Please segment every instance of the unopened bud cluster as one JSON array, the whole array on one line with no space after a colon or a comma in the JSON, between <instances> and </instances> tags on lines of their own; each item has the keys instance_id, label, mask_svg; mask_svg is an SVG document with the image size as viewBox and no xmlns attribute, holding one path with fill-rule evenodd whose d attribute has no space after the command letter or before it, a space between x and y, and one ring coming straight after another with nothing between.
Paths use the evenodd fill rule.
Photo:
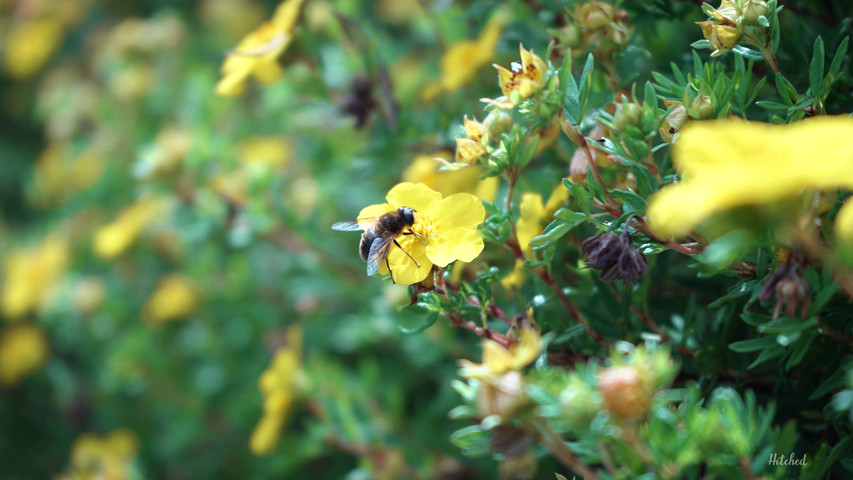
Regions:
<instances>
[{"instance_id":1,"label":"unopened bud cluster","mask_svg":"<svg viewBox=\"0 0 853 480\"><path fill-rule=\"evenodd\" d=\"M719 8L714 8L707 4L702 8L709 17L709 20L696 23L702 28L703 36L710 42L710 46L713 51L711 56L717 56L732 50L744 35L745 29L754 27L761 28L767 28L767 17L771 12L765 0L723 0Z\"/></svg>"},{"instance_id":2,"label":"unopened bud cluster","mask_svg":"<svg viewBox=\"0 0 853 480\"><path fill-rule=\"evenodd\" d=\"M579 53L584 53L591 50L597 59L610 57L613 53L624 48L626 41L630 34L631 26L627 14L624 10L618 10L613 4L597 1L593 1L580 5L575 5L574 11L568 14L566 25L561 28L550 31L551 35L556 39L558 50L566 50L570 49Z\"/></svg>"}]
</instances>

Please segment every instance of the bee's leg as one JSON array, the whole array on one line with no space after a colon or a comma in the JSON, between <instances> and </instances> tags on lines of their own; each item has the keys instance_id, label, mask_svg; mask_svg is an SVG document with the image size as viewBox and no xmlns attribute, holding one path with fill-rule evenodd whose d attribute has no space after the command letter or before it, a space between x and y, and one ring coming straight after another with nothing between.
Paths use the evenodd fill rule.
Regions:
<instances>
[{"instance_id":1,"label":"bee's leg","mask_svg":"<svg viewBox=\"0 0 853 480\"><path fill-rule=\"evenodd\" d=\"M413 231L414 230L409 229L408 231L401 233L404 235L415 235L415 236L423 238L424 237L423 235Z\"/></svg>"},{"instance_id":2,"label":"bee's leg","mask_svg":"<svg viewBox=\"0 0 853 480\"><path fill-rule=\"evenodd\" d=\"M394 244L400 248L409 258L413 260L413 262L418 266L416 267L420 268L420 264L404 249L402 247L395 239ZM387 261L387 256L386 258L386 263Z\"/></svg>"},{"instance_id":3,"label":"bee's leg","mask_svg":"<svg viewBox=\"0 0 853 480\"><path fill-rule=\"evenodd\" d=\"M389 275L391 279L393 284L397 284L396 283L394 279L392 270L391 270L389 262L387 256L386 256L385 260L386 266L388 269Z\"/></svg>"}]
</instances>

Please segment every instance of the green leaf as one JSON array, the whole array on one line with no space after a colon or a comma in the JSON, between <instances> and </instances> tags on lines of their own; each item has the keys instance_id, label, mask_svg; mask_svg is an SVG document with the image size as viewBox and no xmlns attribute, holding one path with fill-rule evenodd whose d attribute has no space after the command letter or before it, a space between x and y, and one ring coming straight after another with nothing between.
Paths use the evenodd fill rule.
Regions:
<instances>
[{"instance_id":1,"label":"green leaf","mask_svg":"<svg viewBox=\"0 0 853 480\"><path fill-rule=\"evenodd\" d=\"M579 110L579 117L582 119L585 115L586 106L592 83L592 76L594 64L594 58L591 52L587 57L587 58L579 80L580 93L579 98L580 109Z\"/></svg>"},{"instance_id":2,"label":"green leaf","mask_svg":"<svg viewBox=\"0 0 853 480\"><path fill-rule=\"evenodd\" d=\"M808 351L817 335L811 334L797 342L795 344L792 348L784 367L786 371L790 370L798 365Z\"/></svg>"},{"instance_id":3,"label":"green leaf","mask_svg":"<svg viewBox=\"0 0 853 480\"><path fill-rule=\"evenodd\" d=\"M580 224L588 218L585 214L578 212L573 212L567 209L561 209L560 216L548 225L542 234L530 240L530 245L534 251L543 249L551 245L575 227Z\"/></svg>"},{"instance_id":4,"label":"green leaf","mask_svg":"<svg viewBox=\"0 0 853 480\"><path fill-rule=\"evenodd\" d=\"M658 185L656 180L646 167L638 165L632 165L631 170L635 178L639 195L644 199L648 197L657 190Z\"/></svg>"},{"instance_id":5,"label":"green leaf","mask_svg":"<svg viewBox=\"0 0 853 480\"><path fill-rule=\"evenodd\" d=\"M785 349L778 345L762 350L758 357L746 368L753 369L758 366L768 361L782 356L786 353Z\"/></svg>"},{"instance_id":6,"label":"green leaf","mask_svg":"<svg viewBox=\"0 0 853 480\"><path fill-rule=\"evenodd\" d=\"M576 183L564 178L563 181L564 185L570 190L571 196L577 203L581 211L587 215L591 215L591 205L588 192L583 187L580 183Z\"/></svg>"},{"instance_id":7,"label":"green leaf","mask_svg":"<svg viewBox=\"0 0 853 480\"><path fill-rule=\"evenodd\" d=\"M627 214L632 213L643 212L646 208L646 200L629 189L627 190L615 190L610 193L613 197L622 201L623 212Z\"/></svg>"},{"instance_id":8,"label":"green leaf","mask_svg":"<svg viewBox=\"0 0 853 480\"><path fill-rule=\"evenodd\" d=\"M832 79L836 79L840 71L842 63L845 57L847 50L849 41L849 37L845 37L841 42L836 50L831 64L827 75Z\"/></svg>"},{"instance_id":9,"label":"green leaf","mask_svg":"<svg viewBox=\"0 0 853 480\"><path fill-rule=\"evenodd\" d=\"M728 345L730 349L736 352L743 353L761 350L778 345L774 336L764 336L758 338L734 342Z\"/></svg>"},{"instance_id":10,"label":"green leaf","mask_svg":"<svg viewBox=\"0 0 853 480\"><path fill-rule=\"evenodd\" d=\"M785 111L789 109L788 105L782 104L777 102L762 100L754 103L760 107L768 110L781 111Z\"/></svg>"},{"instance_id":11,"label":"green leaf","mask_svg":"<svg viewBox=\"0 0 853 480\"><path fill-rule=\"evenodd\" d=\"M813 52L809 70L809 81L811 92L814 97L819 99L823 97L824 92L823 90L824 86L823 82L824 78L825 56L824 44L822 37L818 36L814 43Z\"/></svg>"},{"instance_id":12,"label":"green leaf","mask_svg":"<svg viewBox=\"0 0 853 480\"><path fill-rule=\"evenodd\" d=\"M521 152L517 164L519 168L525 167L530 161L533 157L539 144L540 139L539 135L535 135L524 147Z\"/></svg>"},{"instance_id":13,"label":"green leaf","mask_svg":"<svg viewBox=\"0 0 853 480\"><path fill-rule=\"evenodd\" d=\"M746 47L742 45L736 45L732 50L733 53L741 55L749 60L758 61L763 61L763 56L759 51Z\"/></svg>"},{"instance_id":14,"label":"green leaf","mask_svg":"<svg viewBox=\"0 0 853 480\"><path fill-rule=\"evenodd\" d=\"M779 73L775 75L776 89L783 101L788 105L793 105L795 97L798 97L798 93L791 83L785 78L783 74Z\"/></svg>"},{"instance_id":15,"label":"green leaf","mask_svg":"<svg viewBox=\"0 0 853 480\"><path fill-rule=\"evenodd\" d=\"M814 400L822 397L833 391L838 390L845 386L845 369L838 369L826 380L809 396L808 400Z\"/></svg>"}]
</instances>

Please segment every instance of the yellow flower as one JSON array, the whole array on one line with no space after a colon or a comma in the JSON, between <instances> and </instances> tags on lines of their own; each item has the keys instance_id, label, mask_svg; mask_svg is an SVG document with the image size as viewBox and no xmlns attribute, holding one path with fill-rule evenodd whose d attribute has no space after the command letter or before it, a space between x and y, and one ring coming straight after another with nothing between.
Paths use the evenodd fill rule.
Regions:
<instances>
[{"instance_id":1,"label":"yellow flower","mask_svg":"<svg viewBox=\"0 0 853 480\"><path fill-rule=\"evenodd\" d=\"M495 99L488 102L504 110L513 108L524 100L532 96L544 86L544 80L547 67L545 61L531 51L525 50L520 43L519 47L522 64L513 63L510 70L498 65L494 65L499 74L499 81L504 98Z\"/></svg>"},{"instance_id":2,"label":"yellow flower","mask_svg":"<svg viewBox=\"0 0 853 480\"><path fill-rule=\"evenodd\" d=\"M222 78L216 87L216 94L228 97L242 95L245 89L246 79L251 76L261 83L267 85L274 83L283 75L283 70L277 59L289 44L293 37L293 30L304 0L287 0L279 5L271 21L266 23L246 36L233 51L229 52L221 68Z\"/></svg>"},{"instance_id":3,"label":"yellow flower","mask_svg":"<svg viewBox=\"0 0 853 480\"><path fill-rule=\"evenodd\" d=\"M452 45L442 56L439 63L441 74L439 83L431 85L424 91L423 96L426 100L432 99L442 91L454 91L473 81L478 71L492 60L495 54L496 46L500 38L503 26L507 20L506 15L499 13L490 20L476 40L470 39L465 39Z\"/></svg>"},{"instance_id":4,"label":"yellow flower","mask_svg":"<svg viewBox=\"0 0 853 480\"><path fill-rule=\"evenodd\" d=\"M271 454L279 442L281 431L293 402L298 385L302 351L302 331L298 325L291 325L285 333L287 344L276 351L270 365L261 375L258 381L259 387L264 397L264 412L258 423L253 430L249 442L249 448L256 456Z\"/></svg>"},{"instance_id":5,"label":"yellow flower","mask_svg":"<svg viewBox=\"0 0 853 480\"><path fill-rule=\"evenodd\" d=\"M250 165L265 165L272 169L283 168L289 163L292 155L292 146L284 138L271 136L272 137L254 137L248 138L242 141L239 147L239 153L238 157L243 164Z\"/></svg>"},{"instance_id":6,"label":"yellow flower","mask_svg":"<svg viewBox=\"0 0 853 480\"><path fill-rule=\"evenodd\" d=\"M774 125L730 119L688 123L673 147L673 162L681 177L681 181L664 187L650 198L647 214L649 223L666 236L686 233L711 216L737 207L771 205L809 189L828 190L853 187L853 144L849 140L853 135L853 119L849 116L820 116L787 125Z\"/></svg>"},{"instance_id":7,"label":"yellow flower","mask_svg":"<svg viewBox=\"0 0 853 480\"><path fill-rule=\"evenodd\" d=\"M2 295L0 293L0 314L8 320L16 320L20 319L43 304L48 292L53 286L67 266L69 259L69 246L66 239L57 235L50 235L38 245L33 247L15 250L9 253L5 260Z\"/></svg>"},{"instance_id":8,"label":"yellow flower","mask_svg":"<svg viewBox=\"0 0 853 480\"><path fill-rule=\"evenodd\" d=\"M75 479L95 479L122 480L131 477L131 463L138 450L138 439L132 431L123 428L119 428L101 437L92 433L84 433L77 438L72 447L69 476L62 478Z\"/></svg>"},{"instance_id":9,"label":"yellow flower","mask_svg":"<svg viewBox=\"0 0 853 480\"><path fill-rule=\"evenodd\" d=\"M60 45L64 35L64 28L61 22L55 18L41 18L15 24L6 40L6 45L4 51L4 67L9 76L18 79L26 79L37 73L45 64Z\"/></svg>"},{"instance_id":10,"label":"yellow flower","mask_svg":"<svg viewBox=\"0 0 853 480\"><path fill-rule=\"evenodd\" d=\"M450 158L446 152L437 152L432 155L418 155L403 173L402 178L403 182L422 183L446 196L458 193L471 193L485 201L494 202L499 184L499 178L495 176L482 179L479 178L487 171L481 166L472 166L450 170L440 170L442 164L438 159L446 161Z\"/></svg>"},{"instance_id":11,"label":"yellow flower","mask_svg":"<svg viewBox=\"0 0 853 480\"><path fill-rule=\"evenodd\" d=\"M23 378L40 370L47 361L50 354L50 348L45 331L35 323L23 323L0 328L0 385L7 387L17 384Z\"/></svg>"},{"instance_id":12,"label":"yellow flower","mask_svg":"<svg viewBox=\"0 0 853 480\"><path fill-rule=\"evenodd\" d=\"M430 274L433 264L442 268L457 260L472 262L485 247L476 227L485 220L485 210L480 200L472 194L458 193L442 199L442 194L422 184L406 183L393 187L386 197L387 203L368 206L361 211L358 218L367 219L377 217L402 207L415 208L415 223L411 227L412 234L398 236L397 240L401 248L392 245L387 258L395 282L404 285L409 285L423 281ZM379 273L385 275L389 273L388 268L384 262L379 266ZM409 255L418 263L413 262Z\"/></svg>"},{"instance_id":13,"label":"yellow flower","mask_svg":"<svg viewBox=\"0 0 853 480\"><path fill-rule=\"evenodd\" d=\"M122 211L114 221L101 227L95 234L93 241L93 250L98 257L105 259L111 259L120 255L135 243L144 228L162 212L164 206L162 200L148 197L137 201Z\"/></svg>"},{"instance_id":14,"label":"yellow flower","mask_svg":"<svg viewBox=\"0 0 853 480\"><path fill-rule=\"evenodd\" d=\"M169 321L185 319L195 312L201 301L198 289L190 279L183 275L174 273L165 275L159 279L157 287L147 300L143 308L143 318L153 326L158 326Z\"/></svg>"}]
</instances>

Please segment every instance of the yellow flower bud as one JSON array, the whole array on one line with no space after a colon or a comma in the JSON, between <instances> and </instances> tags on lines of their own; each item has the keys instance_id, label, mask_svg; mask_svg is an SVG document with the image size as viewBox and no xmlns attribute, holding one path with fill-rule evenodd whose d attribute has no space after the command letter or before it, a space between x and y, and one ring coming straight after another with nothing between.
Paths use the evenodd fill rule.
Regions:
<instances>
[{"instance_id":1,"label":"yellow flower bud","mask_svg":"<svg viewBox=\"0 0 853 480\"><path fill-rule=\"evenodd\" d=\"M180 274L169 274L161 277L155 290L145 303L143 310L143 317L154 326L162 324L169 321L183 319L192 315L200 304L200 296L193 282L188 278Z\"/></svg>"},{"instance_id":2,"label":"yellow flower bud","mask_svg":"<svg viewBox=\"0 0 853 480\"><path fill-rule=\"evenodd\" d=\"M457 145L457 149L455 157L455 161L461 163L468 163L472 164L477 162L479 158L487 153L485 147L477 141L469 139L456 138Z\"/></svg>"},{"instance_id":3,"label":"yellow flower bud","mask_svg":"<svg viewBox=\"0 0 853 480\"><path fill-rule=\"evenodd\" d=\"M615 7L611 4L597 1L587 3L581 6L576 6L576 15L582 25L588 29L596 29L608 26L613 19L615 12Z\"/></svg>"},{"instance_id":4,"label":"yellow flower bud","mask_svg":"<svg viewBox=\"0 0 853 480\"><path fill-rule=\"evenodd\" d=\"M732 0L723 0L719 8L715 9L710 13L711 17L716 19L724 23L727 23L731 25L736 25L741 15L741 11Z\"/></svg>"},{"instance_id":5,"label":"yellow flower bud","mask_svg":"<svg viewBox=\"0 0 853 480\"><path fill-rule=\"evenodd\" d=\"M481 142L485 133L486 133L486 129L484 125L476 120L469 120L466 115L463 119L464 128L466 133L466 138L477 142Z\"/></svg>"},{"instance_id":6,"label":"yellow flower bud","mask_svg":"<svg viewBox=\"0 0 853 480\"><path fill-rule=\"evenodd\" d=\"M742 13L745 25L755 26L759 26L759 17L763 16L766 17L770 14L770 9L764 0L744 0Z\"/></svg>"},{"instance_id":7,"label":"yellow flower bud","mask_svg":"<svg viewBox=\"0 0 853 480\"><path fill-rule=\"evenodd\" d=\"M740 32L738 28L734 26L719 23L711 20L700 22L695 22L702 28L703 36L710 42L710 46L713 51L711 55L712 57L720 55L729 51L736 45L740 37Z\"/></svg>"},{"instance_id":8,"label":"yellow flower bud","mask_svg":"<svg viewBox=\"0 0 853 480\"><path fill-rule=\"evenodd\" d=\"M659 133L662 139L668 143L672 143L676 135L688 120L687 109L681 102L664 100L664 104L667 109L671 106L675 106L666 118L659 129Z\"/></svg>"},{"instance_id":9,"label":"yellow flower bud","mask_svg":"<svg viewBox=\"0 0 853 480\"><path fill-rule=\"evenodd\" d=\"M622 419L639 419L647 413L651 404L651 395L645 385L646 381L643 374L634 366L617 366L604 369L598 376L598 384L607 410L616 417Z\"/></svg>"},{"instance_id":10,"label":"yellow flower bud","mask_svg":"<svg viewBox=\"0 0 853 480\"><path fill-rule=\"evenodd\" d=\"M695 113L696 117L690 117L697 119L707 119L715 117L715 108L713 98L706 94L700 94L690 102L690 111Z\"/></svg>"},{"instance_id":11,"label":"yellow flower bud","mask_svg":"<svg viewBox=\"0 0 853 480\"><path fill-rule=\"evenodd\" d=\"M510 371L480 383L476 401L478 412L482 417L495 416L503 418L509 418L520 407L525 403L524 383L522 375L517 371Z\"/></svg>"},{"instance_id":12,"label":"yellow flower bud","mask_svg":"<svg viewBox=\"0 0 853 480\"><path fill-rule=\"evenodd\" d=\"M642 111L640 106L632 102L625 103L619 103L615 114L614 115L614 125L618 130L622 130L629 125L633 125L635 126L639 123Z\"/></svg>"}]
</instances>

